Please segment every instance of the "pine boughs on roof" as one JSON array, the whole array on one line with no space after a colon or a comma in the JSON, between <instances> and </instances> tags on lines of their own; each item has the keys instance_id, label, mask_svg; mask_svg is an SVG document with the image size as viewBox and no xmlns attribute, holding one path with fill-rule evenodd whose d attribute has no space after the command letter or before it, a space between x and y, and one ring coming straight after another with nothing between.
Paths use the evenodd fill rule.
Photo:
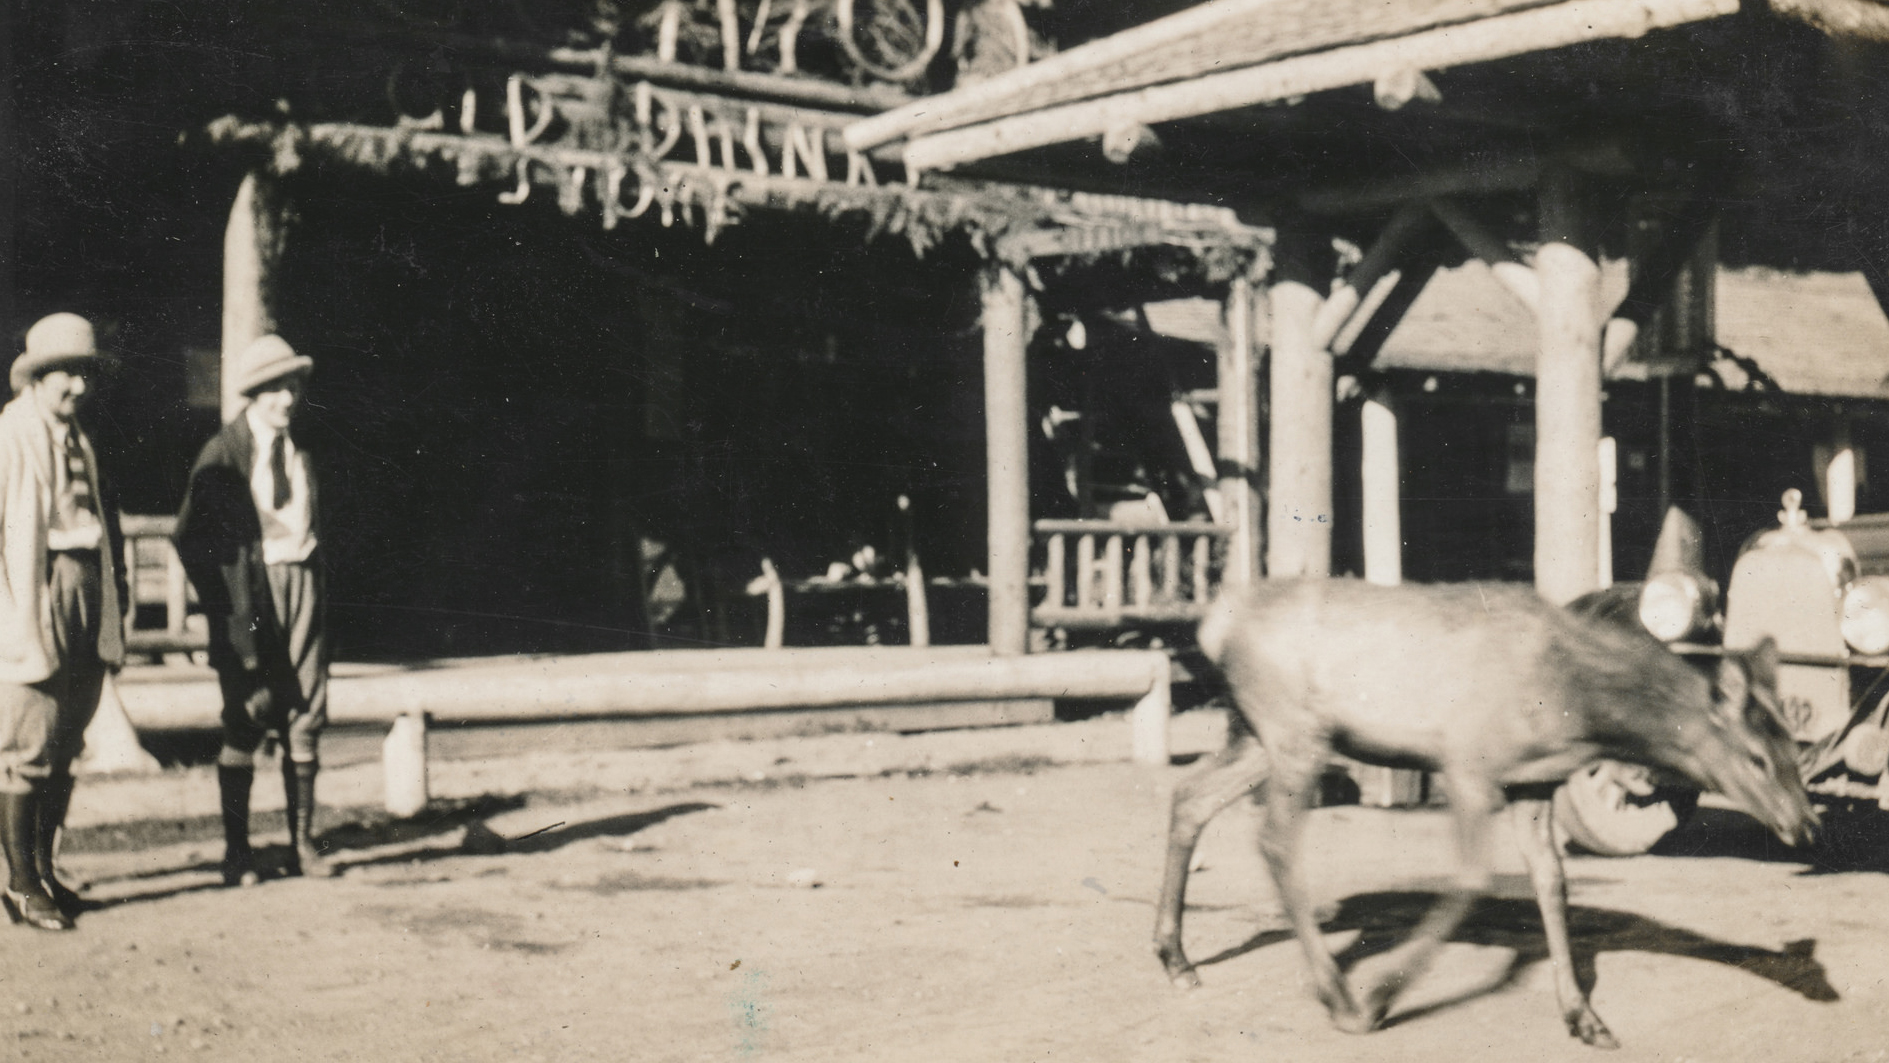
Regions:
<instances>
[{"instance_id":1,"label":"pine boughs on roof","mask_svg":"<svg viewBox=\"0 0 1889 1063\"><path fill-rule=\"evenodd\" d=\"M500 200L517 205L536 195L550 195L567 215L596 209L605 228L650 216L665 225L699 226L709 242L751 210L811 212L833 221L862 226L864 239L899 238L920 257L950 237L963 236L983 256L1021 266L1038 257L1099 258L1140 247L1167 247L1220 259L1250 259L1270 242L1270 231L1241 224L1226 209L1113 197L1090 196L1019 186L956 182L939 191L857 179L847 182L763 173L549 144L515 145L504 137L340 123L250 122L227 116L207 128L210 144L254 154L257 164L281 175L312 165L381 175L414 174L452 180L461 186L504 185Z\"/></svg>"}]
</instances>

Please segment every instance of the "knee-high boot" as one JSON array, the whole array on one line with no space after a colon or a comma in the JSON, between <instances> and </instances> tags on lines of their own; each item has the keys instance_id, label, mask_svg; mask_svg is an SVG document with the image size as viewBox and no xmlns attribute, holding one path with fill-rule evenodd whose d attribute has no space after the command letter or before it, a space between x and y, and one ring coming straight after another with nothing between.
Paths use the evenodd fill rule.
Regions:
<instances>
[{"instance_id":1,"label":"knee-high boot","mask_svg":"<svg viewBox=\"0 0 1889 1063\"><path fill-rule=\"evenodd\" d=\"M42 792L37 789L24 793L0 793L0 849L4 850L9 868L9 879L5 894L11 916L19 919L36 928L50 930L70 930L73 924L47 894L39 878L36 861L37 838Z\"/></svg>"},{"instance_id":2,"label":"knee-high boot","mask_svg":"<svg viewBox=\"0 0 1889 1063\"><path fill-rule=\"evenodd\" d=\"M221 866L221 873L225 886L254 886L259 880L253 865L253 855L249 835L250 800L254 776L254 764L240 767L219 763L217 771L221 812L225 841L225 853Z\"/></svg>"},{"instance_id":3,"label":"knee-high boot","mask_svg":"<svg viewBox=\"0 0 1889 1063\"><path fill-rule=\"evenodd\" d=\"M283 770L288 822L291 844L294 851L292 871L310 877L333 877L335 870L320 853L315 843L313 824L315 808L315 783L319 770L318 762L311 761L294 761L284 757Z\"/></svg>"},{"instance_id":4,"label":"knee-high boot","mask_svg":"<svg viewBox=\"0 0 1889 1063\"><path fill-rule=\"evenodd\" d=\"M58 879L55 868L56 850L74 791L74 777L69 773L58 773L49 777L39 805L35 843L35 862L38 875L49 896L64 914L71 918L84 909L84 903L78 894Z\"/></svg>"}]
</instances>

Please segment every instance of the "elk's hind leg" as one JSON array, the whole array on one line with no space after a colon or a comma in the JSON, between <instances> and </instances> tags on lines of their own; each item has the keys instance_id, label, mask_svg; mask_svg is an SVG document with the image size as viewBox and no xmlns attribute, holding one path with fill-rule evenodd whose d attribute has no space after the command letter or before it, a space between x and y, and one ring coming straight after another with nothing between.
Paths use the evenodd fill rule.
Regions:
<instances>
[{"instance_id":1,"label":"elk's hind leg","mask_svg":"<svg viewBox=\"0 0 1889 1063\"><path fill-rule=\"evenodd\" d=\"M1172 798L1166 860L1154 932L1154 947L1171 982L1182 989L1198 988L1200 981L1182 946L1182 927L1186 886L1192 856L1205 825L1229 804L1260 786L1268 774L1266 754L1249 728L1238 726L1231 731L1229 745L1204 767L1178 782Z\"/></svg>"},{"instance_id":2,"label":"elk's hind leg","mask_svg":"<svg viewBox=\"0 0 1889 1063\"><path fill-rule=\"evenodd\" d=\"M1618 1042L1595 1012L1575 977L1567 919L1567 899L1564 867L1553 837L1551 800L1531 797L1513 802L1513 824L1541 912L1553 971L1557 1000L1570 1034L1595 1047L1618 1048Z\"/></svg>"},{"instance_id":3,"label":"elk's hind leg","mask_svg":"<svg viewBox=\"0 0 1889 1063\"><path fill-rule=\"evenodd\" d=\"M1477 899L1486 894L1493 878L1489 842L1492 817L1503 801L1500 792L1481 780L1452 775L1446 771L1443 778L1451 804L1458 845L1458 865L1453 889L1436 902L1409 936L1392 950L1359 964L1352 972L1350 994L1359 1004L1359 1021L1355 1027L1339 1022L1348 1032L1364 1032L1378 1026L1401 991L1428 967L1438 950L1462 922Z\"/></svg>"}]
</instances>

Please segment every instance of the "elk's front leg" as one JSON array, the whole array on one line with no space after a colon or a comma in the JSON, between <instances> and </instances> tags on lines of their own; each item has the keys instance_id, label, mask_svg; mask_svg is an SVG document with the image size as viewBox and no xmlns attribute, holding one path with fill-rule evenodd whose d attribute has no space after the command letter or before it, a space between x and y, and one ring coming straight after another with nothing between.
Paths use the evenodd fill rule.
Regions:
<instances>
[{"instance_id":1,"label":"elk's front leg","mask_svg":"<svg viewBox=\"0 0 1889 1063\"><path fill-rule=\"evenodd\" d=\"M1226 806L1261 785L1267 774L1267 755L1248 729L1238 728L1227 747L1203 769L1187 776L1177 785L1172 798L1166 861L1154 932L1154 947L1172 984L1184 989L1198 988L1200 981L1182 946L1182 928L1185 893L1191 859L1205 825Z\"/></svg>"},{"instance_id":2,"label":"elk's front leg","mask_svg":"<svg viewBox=\"0 0 1889 1063\"><path fill-rule=\"evenodd\" d=\"M1360 1010L1342 981L1335 960L1325 944L1298 865L1299 841L1330 746L1321 739L1282 727L1261 730L1270 763L1265 816L1258 841L1277 891L1279 900L1303 952L1318 997L1341 1029L1362 1031L1370 1026L1360 1026Z\"/></svg>"},{"instance_id":3,"label":"elk's front leg","mask_svg":"<svg viewBox=\"0 0 1889 1063\"><path fill-rule=\"evenodd\" d=\"M1557 1000L1570 1034L1595 1047L1618 1048L1618 1042L1595 1012L1575 977L1567 919L1567 902L1564 866L1553 837L1551 800L1531 798L1513 803L1513 823L1541 913L1554 977Z\"/></svg>"},{"instance_id":4,"label":"elk's front leg","mask_svg":"<svg viewBox=\"0 0 1889 1063\"><path fill-rule=\"evenodd\" d=\"M1445 772L1442 779L1448 791L1458 843L1458 866L1453 890L1440 899L1404 941L1386 953L1359 964L1353 971L1350 986L1352 997L1359 1002L1360 1023L1355 1029L1339 1024L1351 1032L1364 1032L1378 1026L1401 991L1427 968L1440 948L1461 923L1476 900L1487 893L1493 876L1489 847L1491 819L1502 803L1501 793L1479 778Z\"/></svg>"}]
</instances>

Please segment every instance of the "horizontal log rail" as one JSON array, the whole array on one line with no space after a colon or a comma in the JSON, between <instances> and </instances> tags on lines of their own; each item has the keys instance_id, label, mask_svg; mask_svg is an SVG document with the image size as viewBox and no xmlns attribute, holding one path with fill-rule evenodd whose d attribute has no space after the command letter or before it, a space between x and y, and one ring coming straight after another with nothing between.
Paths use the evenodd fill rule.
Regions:
<instances>
[{"instance_id":1,"label":"horizontal log rail","mask_svg":"<svg viewBox=\"0 0 1889 1063\"><path fill-rule=\"evenodd\" d=\"M1187 622L1200 618L1218 586L1230 527L1204 522L1136 522L1046 519L1034 522L1034 538L1041 546L1043 599L1031 612L1036 626L1110 628L1135 623Z\"/></svg>"},{"instance_id":2,"label":"horizontal log rail","mask_svg":"<svg viewBox=\"0 0 1889 1063\"><path fill-rule=\"evenodd\" d=\"M1167 765L1171 674L1168 656L1160 650L1087 650L1016 657L995 657L987 646L730 648L460 659L403 666L339 665L331 689L329 720L336 725L389 725L402 714L424 714L437 723L459 725L557 722L968 703L1068 698L1134 701L1127 745L1136 761ZM119 688L127 715L139 729L190 730L217 727L218 700L214 676L207 668L145 667L131 670Z\"/></svg>"},{"instance_id":3,"label":"horizontal log rail","mask_svg":"<svg viewBox=\"0 0 1889 1063\"><path fill-rule=\"evenodd\" d=\"M124 572L130 592L127 604L126 649L135 654L200 651L208 648L207 628L201 616L191 616L195 596L171 540L176 518L169 515L122 515L119 520L124 538ZM163 606L164 622L161 628L140 627L138 623L143 607Z\"/></svg>"}]
</instances>

